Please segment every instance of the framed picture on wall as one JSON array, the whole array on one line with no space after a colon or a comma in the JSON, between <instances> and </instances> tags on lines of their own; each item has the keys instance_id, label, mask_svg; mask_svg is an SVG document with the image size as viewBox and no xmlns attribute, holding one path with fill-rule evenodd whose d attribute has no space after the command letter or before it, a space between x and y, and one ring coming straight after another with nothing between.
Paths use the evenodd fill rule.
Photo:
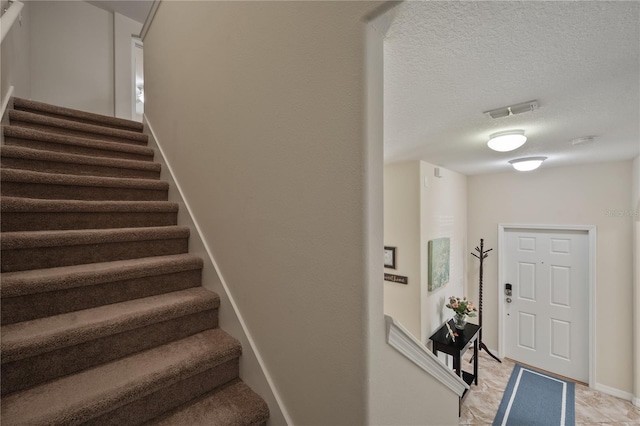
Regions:
<instances>
[{"instance_id":1,"label":"framed picture on wall","mask_svg":"<svg viewBox=\"0 0 640 426\"><path fill-rule=\"evenodd\" d=\"M392 269L396 269L396 247L392 247L386 246L384 248L384 267L387 268Z\"/></svg>"},{"instance_id":2,"label":"framed picture on wall","mask_svg":"<svg viewBox=\"0 0 640 426\"><path fill-rule=\"evenodd\" d=\"M428 241L428 291L433 291L441 287L449 282L450 254L450 238L439 238Z\"/></svg>"}]
</instances>

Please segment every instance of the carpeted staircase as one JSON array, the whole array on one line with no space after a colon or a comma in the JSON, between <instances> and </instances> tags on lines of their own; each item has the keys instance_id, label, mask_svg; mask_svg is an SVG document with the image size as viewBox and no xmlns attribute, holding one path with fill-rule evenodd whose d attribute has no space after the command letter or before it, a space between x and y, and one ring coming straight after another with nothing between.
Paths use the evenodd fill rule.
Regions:
<instances>
[{"instance_id":1,"label":"carpeted staircase","mask_svg":"<svg viewBox=\"0 0 640 426\"><path fill-rule=\"evenodd\" d=\"M240 343L217 327L219 296L201 286L202 260L188 253L189 228L177 226L178 205L167 201L168 184L160 180L160 165L156 163L140 123L14 98L14 107L7 112L11 124L3 127L5 143L1 148L1 360L1 422L3 426L92 424L101 425L265 425L270 411L264 401L239 379Z\"/></svg>"}]
</instances>

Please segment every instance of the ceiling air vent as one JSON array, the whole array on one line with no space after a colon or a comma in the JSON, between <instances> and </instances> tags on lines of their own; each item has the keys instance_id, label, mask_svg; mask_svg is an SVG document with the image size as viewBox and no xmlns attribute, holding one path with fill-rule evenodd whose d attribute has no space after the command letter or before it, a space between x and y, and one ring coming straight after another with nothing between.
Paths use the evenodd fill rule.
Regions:
<instances>
[{"instance_id":1,"label":"ceiling air vent","mask_svg":"<svg viewBox=\"0 0 640 426\"><path fill-rule=\"evenodd\" d=\"M594 142L595 138L596 137L591 136L587 136L585 137L576 138L572 140L571 141L572 145L576 146L577 145L587 144L590 143Z\"/></svg>"},{"instance_id":2,"label":"ceiling air vent","mask_svg":"<svg viewBox=\"0 0 640 426\"><path fill-rule=\"evenodd\" d=\"M505 117L522 113L532 111L538 108L538 101L536 100L504 107L484 112L484 114L494 119L499 118Z\"/></svg>"}]
</instances>

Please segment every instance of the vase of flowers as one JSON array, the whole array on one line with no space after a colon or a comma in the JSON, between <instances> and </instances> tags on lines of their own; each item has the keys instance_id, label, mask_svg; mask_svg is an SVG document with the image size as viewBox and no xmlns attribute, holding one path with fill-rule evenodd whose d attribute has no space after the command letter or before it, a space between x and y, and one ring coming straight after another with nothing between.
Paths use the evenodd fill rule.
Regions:
<instances>
[{"instance_id":1,"label":"vase of flowers","mask_svg":"<svg viewBox=\"0 0 640 426\"><path fill-rule=\"evenodd\" d=\"M467 317L475 317L477 310L472 303L468 301L466 297L462 298L452 296L449 298L449 302L446 307L453 310L455 314L454 317L454 324L456 328L461 330L465 328L467 320Z\"/></svg>"}]
</instances>

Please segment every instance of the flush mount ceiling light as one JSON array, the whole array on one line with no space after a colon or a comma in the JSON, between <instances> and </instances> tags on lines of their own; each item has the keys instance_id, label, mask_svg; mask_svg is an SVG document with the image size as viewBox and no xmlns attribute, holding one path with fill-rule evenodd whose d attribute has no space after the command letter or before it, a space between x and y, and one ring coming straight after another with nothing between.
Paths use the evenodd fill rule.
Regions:
<instances>
[{"instance_id":1,"label":"flush mount ceiling light","mask_svg":"<svg viewBox=\"0 0 640 426\"><path fill-rule=\"evenodd\" d=\"M537 169L548 157L529 157L511 160L509 162L516 170L521 171L529 171Z\"/></svg>"},{"instance_id":2,"label":"flush mount ceiling light","mask_svg":"<svg viewBox=\"0 0 640 426\"><path fill-rule=\"evenodd\" d=\"M525 143L527 139L524 134L524 130L512 130L508 131L491 134L488 143L489 148L496 151L503 152L511 151L517 149Z\"/></svg>"}]
</instances>

